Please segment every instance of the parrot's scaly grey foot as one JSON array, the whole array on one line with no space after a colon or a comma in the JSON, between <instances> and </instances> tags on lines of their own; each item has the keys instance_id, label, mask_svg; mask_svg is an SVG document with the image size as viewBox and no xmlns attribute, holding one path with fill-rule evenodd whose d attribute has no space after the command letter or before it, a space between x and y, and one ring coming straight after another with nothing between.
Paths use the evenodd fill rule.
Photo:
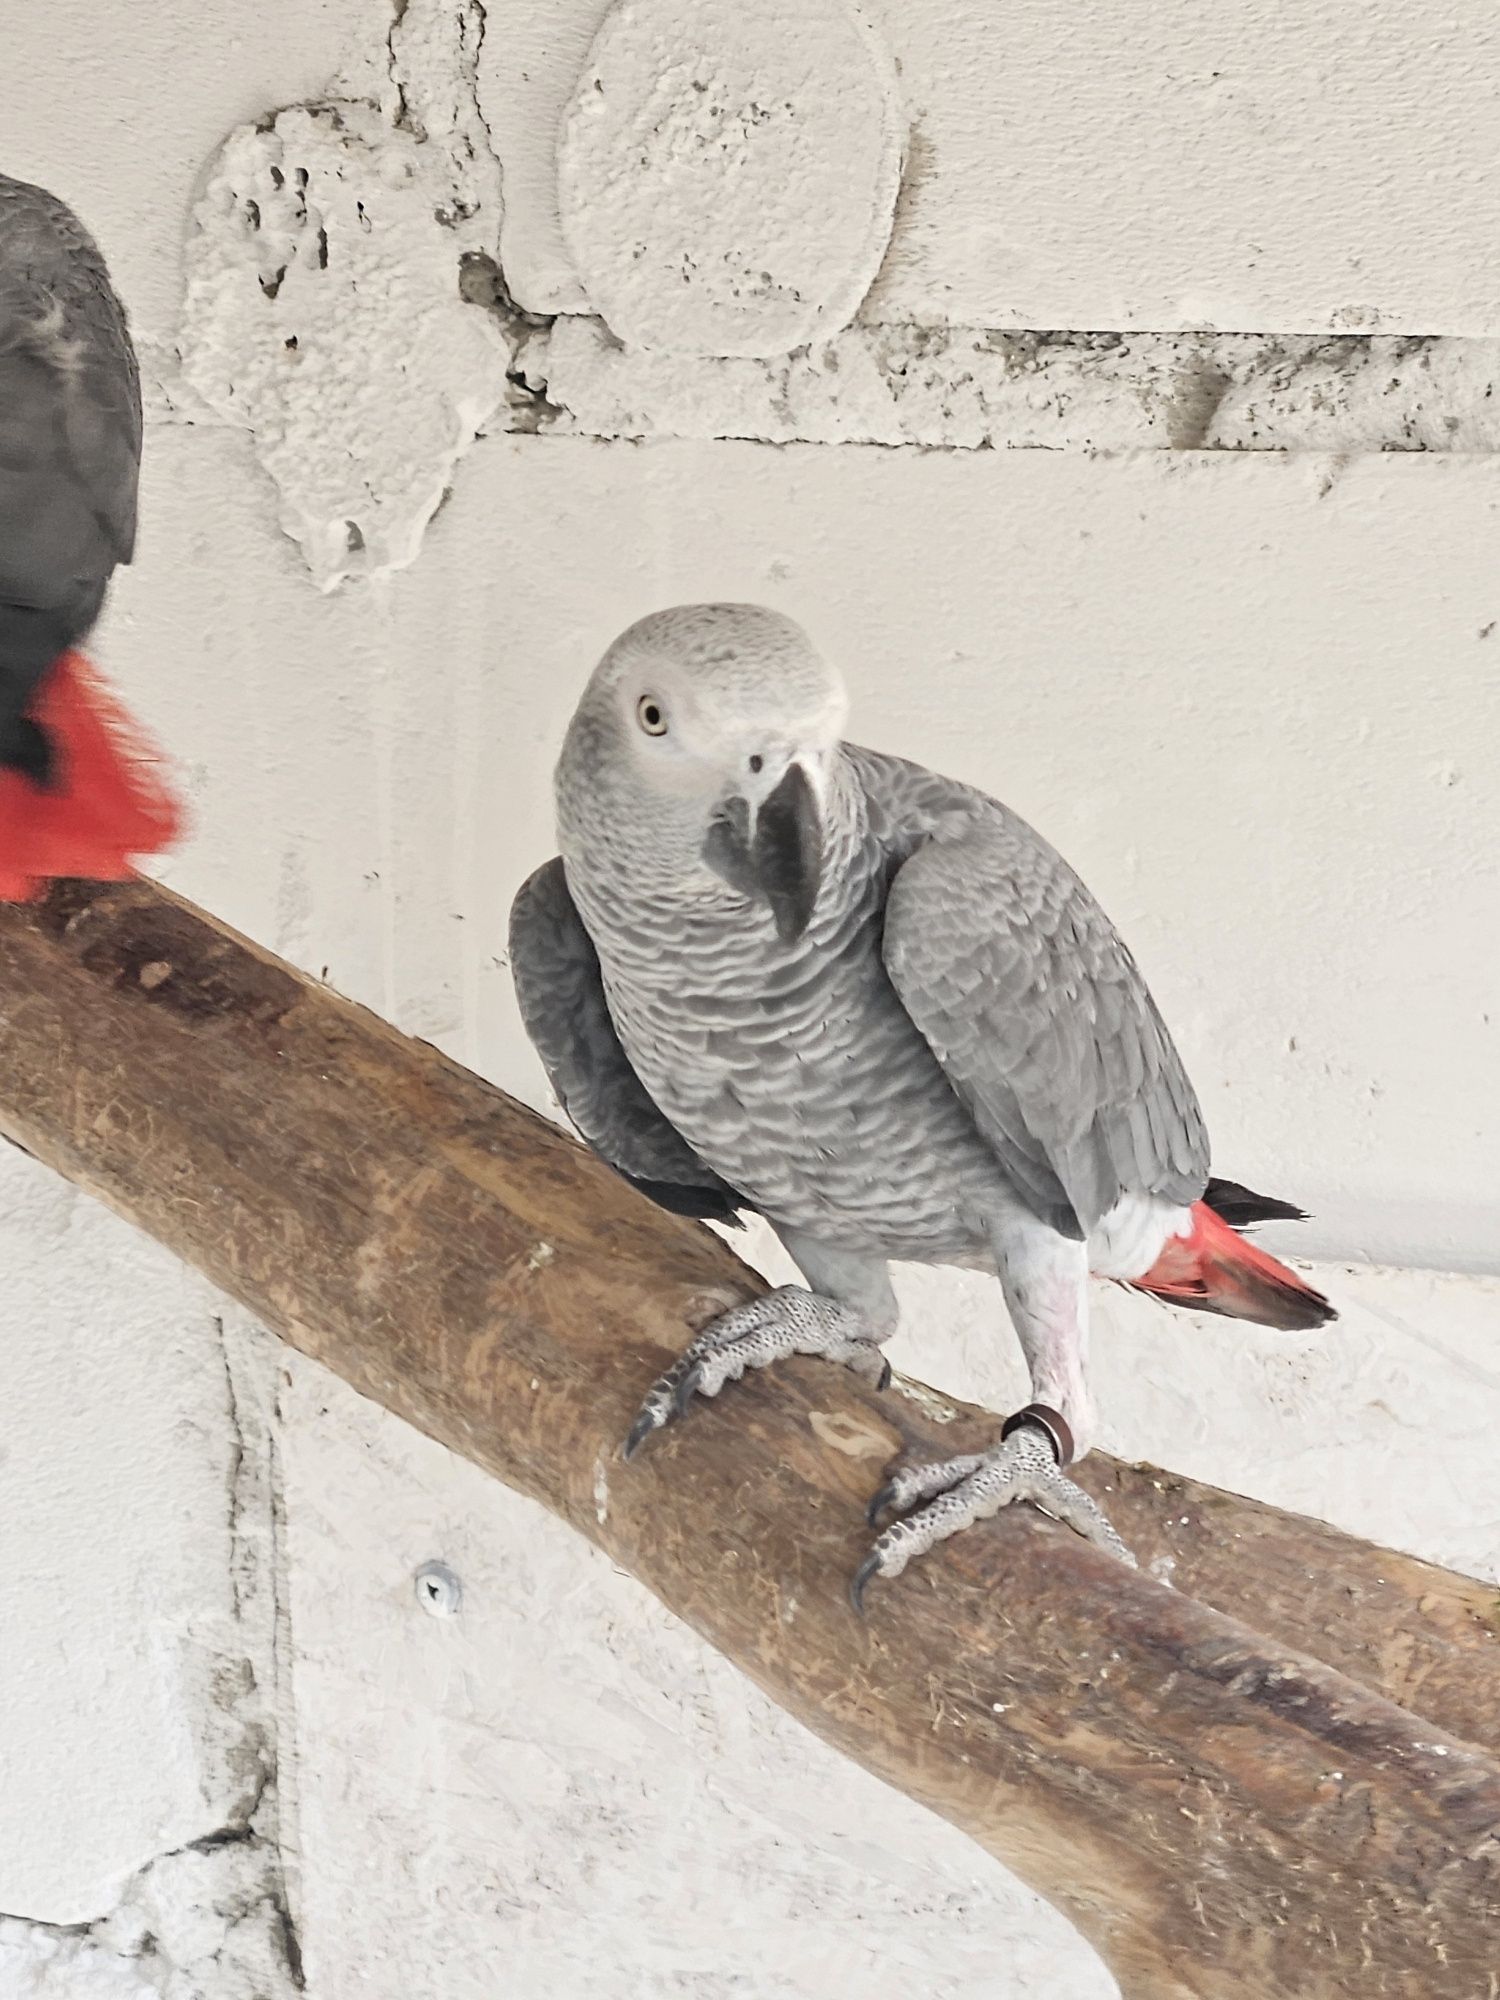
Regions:
<instances>
[{"instance_id":1,"label":"parrot's scaly grey foot","mask_svg":"<svg viewBox=\"0 0 1500 2000\"><path fill-rule=\"evenodd\" d=\"M1128 1566L1136 1567L1136 1560L1092 1498L1063 1474L1046 1432L1028 1425L1015 1430L989 1453L961 1456L945 1462L902 1469L874 1496L869 1509L872 1524L887 1507L905 1515L880 1535L854 1577L850 1593L855 1610L862 1612L864 1591L873 1577L895 1578L911 1560L948 1537L1018 1501L1029 1501Z\"/></svg>"},{"instance_id":2,"label":"parrot's scaly grey foot","mask_svg":"<svg viewBox=\"0 0 1500 2000\"><path fill-rule=\"evenodd\" d=\"M909 1514L913 1508L949 1490L984 1465L985 1455L980 1453L957 1457L951 1460L900 1468L872 1498L866 1510L866 1518L871 1527L877 1526L883 1513L901 1516Z\"/></svg>"},{"instance_id":3,"label":"parrot's scaly grey foot","mask_svg":"<svg viewBox=\"0 0 1500 2000\"><path fill-rule=\"evenodd\" d=\"M739 1379L747 1368L760 1368L792 1354L812 1354L843 1364L879 1389L887 1386L891 1368L859 1316L840 1304L796 1286L785 1286L714 1319L650 1389L627 1439L623 1453L628 1460L650 1434L682 1414L695 1395L715 1397L726 1382Z\"/></svg>"}]
</instances>

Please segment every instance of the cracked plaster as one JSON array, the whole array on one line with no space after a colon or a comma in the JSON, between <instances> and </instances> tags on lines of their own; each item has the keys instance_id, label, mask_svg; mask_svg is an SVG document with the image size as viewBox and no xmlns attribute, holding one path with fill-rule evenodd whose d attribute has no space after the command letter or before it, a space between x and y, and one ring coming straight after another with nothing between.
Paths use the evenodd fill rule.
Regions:
<instances>
[{"instance_id":1,"label":"cracked plaster","mask_svg":"<svg viewBox=\"0 0 1500 2000\"><path fill-rule=\"evenodd\" d=\"M8 1836L31 1807L29 1838L0 1842L0 1994L11 2000L87 2000L150 1994L156 2000L282 2000L301 1990L301 1962L288 1878L288 1805L281 1767L278 1638L282 1594L273 1345L232 1312L225 1317L211 1288L20 1153L8 1148L0 1160L6 1194L0 1239L10 1299L33 1298L31 1311L4 1313L8 1411L27 1412L0 1425L0 1667L0 1790ZM71 1803L96 1800L108 1809L74 1812Z\"/></svg>"}]
</instances>

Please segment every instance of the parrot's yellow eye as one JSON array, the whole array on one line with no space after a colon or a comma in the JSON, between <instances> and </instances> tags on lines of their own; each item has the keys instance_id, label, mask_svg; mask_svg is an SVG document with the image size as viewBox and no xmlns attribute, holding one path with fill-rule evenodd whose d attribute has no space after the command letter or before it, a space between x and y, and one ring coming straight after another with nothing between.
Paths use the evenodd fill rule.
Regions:
<instances>
[{"instance_id":1,"label":"parrot's yellow eye","mask_svg":"<svg viewBox=\"0 0 1500 2000\"><path fill-rule=\"evenodd\" d=\"M637 704L637 719L644 732L655 737L665 736L668 726L664 711L660 703L654 696L644 695Z\"/></svg>"}]
</instances>

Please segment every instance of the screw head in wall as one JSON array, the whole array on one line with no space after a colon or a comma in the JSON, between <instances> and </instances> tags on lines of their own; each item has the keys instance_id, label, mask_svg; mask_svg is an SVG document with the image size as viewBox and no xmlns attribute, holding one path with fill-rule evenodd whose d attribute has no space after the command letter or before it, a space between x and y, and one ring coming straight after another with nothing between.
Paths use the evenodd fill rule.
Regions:
<instances>
[{"instance_id":1,"label":"screw head in wall","mask_svg":"<svg viewBox=\"0 0 1500 2000\"><path fill-rule=\"evenodd\" d=\"M463 1588L459 1577L447 1564L434 1560L423 1563L414 1574L414 1587L418 1602L429 1615L436 1617L452 1617L458 1613L462 1604Z\"/></svg>"}]
</instances>

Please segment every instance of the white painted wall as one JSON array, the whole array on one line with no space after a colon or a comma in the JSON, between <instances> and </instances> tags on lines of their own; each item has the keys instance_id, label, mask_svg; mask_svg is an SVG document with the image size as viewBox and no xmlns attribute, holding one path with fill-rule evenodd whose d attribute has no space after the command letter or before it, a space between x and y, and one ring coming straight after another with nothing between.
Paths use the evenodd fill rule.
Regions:
<instances>
[{"instance_id":1,"label":"white painted wall","mask_svg":"<svg viewBox=\"0 0 1500 2000\"><path fill-rule=\"evenodd\" d=\"M196 826L167 879L248 931L523 1095L546 1101L514 1015L502 945L511 889L549 846L547 768L578 683L606 639L644 608L690 595L751 595L799 614L850 674L858 732L993 787L1059 841L1127 932L1191 1061L1226 1169L1317 1209L1291 1243L1318 1255L1346 1316L1324 1337L1278 1337L1102 1297L1098 1370L1106 1442L1488 1576L1500 1576L1497 948L1500 468L1483 430L1494 348L1474 339L1401 350L1198 342L1033 349L934 331L943 323L1318 331L1356 297L1406 331L1500 334L1481 258L1493 193L1451 36L1493 87L1489 17L1428 32L1372 7L1363 52L1313 104L1304 57L1327 43L1320 10L1238 6L1167 66L1159 10L1124 1L1064 38L1050 13L937 1L877 15L921 125L882 277L855 380L842 347L729 365L621 351L586 317L525 331L545 405L503 383L515 321L456 312L458 256L497 242L500 155L508 277L524 306L587 305L548 237L554 124L601 11L492 1L482 45L477 15L412 0L396 33L373 0L180 10L153 0L113 17L73 0L24 25L0 166L54 185L96 226L134 310L151 410L139 561L120 581L96 650L182 762ZM956 1834L823 1751L566 1531L273 1343L194 1278L16 1153L0 1156L0 1634L0 2000L286 2000L302 1977L316 2000L637 2000L638 1995L1097 1998L1111 1982L1065 1925ZM899 1362L1004 1407L1020 1372L989 1286L915 1273ZM245 201L277 144L306 158L329 264L299 262L273 302L245 281ZM320 93L368 100L349 145L310 141L295 115L215 162L229 129ZM984 450L967 414L978 353L1010 426L1046 422L1053 451ZM410 1574L437 1555L465 1579L460 1617L422 1614ZM895 398L929 451L843 446ZM1190 225L1167 198L1189 151L1205 168ZM1118 161L1102 233L1090 145ZM1288 452L1242 454L1275 406ZM1364 447L1448 440L1462 451L1390 457ZM1410 114L1420 88L1450 107L1428 132ZM726 430L824 442L722 443ZM1277 224L1253 272L1240 247Z\"/></svg>"}]
</instances>

